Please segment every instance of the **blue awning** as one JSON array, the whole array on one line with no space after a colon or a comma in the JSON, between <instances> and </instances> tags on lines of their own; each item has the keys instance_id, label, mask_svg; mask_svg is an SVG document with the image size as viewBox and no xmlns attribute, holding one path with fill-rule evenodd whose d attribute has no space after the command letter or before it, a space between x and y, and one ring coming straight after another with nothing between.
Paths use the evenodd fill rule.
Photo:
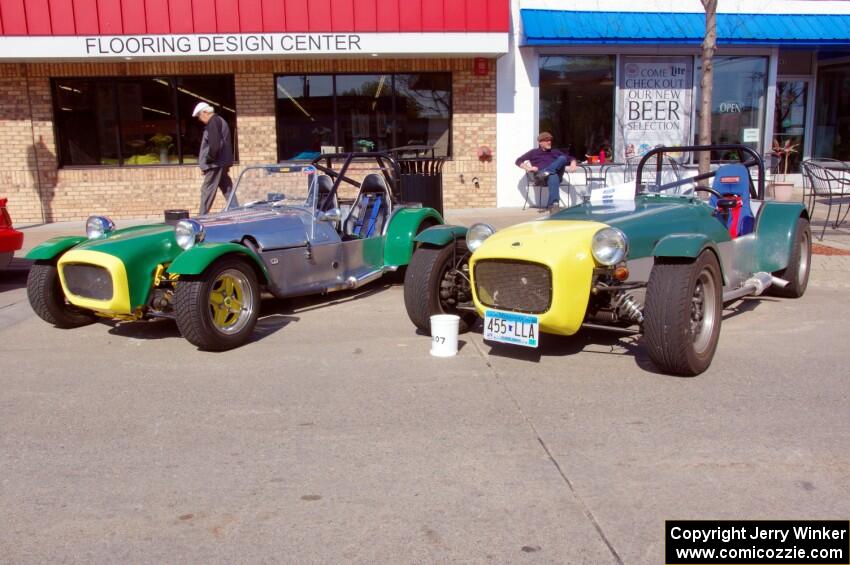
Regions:
<instances>
[{"instance_id":1,"label":"blue awning","mask_svg":"<svg viewBox=\"0 0 850 565\"><path fill-rule=\"evenodd\" d=\"M522 9L521 14L525 36L524 45L605 44L701 44L705 28L705 13L622 12L573 11ZM850 45L850 15L756 14L718 13L717 18L718 45L746 45L823 46Z\"/></svg>"}]
</instances>

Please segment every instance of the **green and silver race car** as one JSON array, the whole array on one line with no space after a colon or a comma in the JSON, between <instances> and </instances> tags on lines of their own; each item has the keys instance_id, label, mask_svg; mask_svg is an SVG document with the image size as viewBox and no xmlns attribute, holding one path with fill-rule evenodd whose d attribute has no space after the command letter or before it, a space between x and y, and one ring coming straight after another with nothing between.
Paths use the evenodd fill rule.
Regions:
<instances>
[{"instance_id":1,"label":"green and silver race car","mask_svg":"<svg viewBox=\"0 0 850 565\"><path fill-rule=\"evenodd\" d=\"M245 167L222 212L167 224L146 225L117 230L109 219L96 216L87 219L86 236L54 238L33 249L26 257L35 261L27 282L28 298L35 312L45 321L65 329L91 323L97 316L121 320L174 318L184 338L204 350L224 350L239 346L249 340L259 315L262 289L282 298L356 288L408 264L414 247L413 238L420 231L443 222L438 211L413 203L401 203L398 165L389 155L378 153L351 154L325 155L310 165L295 163ZM342 213L340 203L347 193L354 198Z\"/></svg>"},{"instance_id":2,"label":"green and silver race car","mask_svg":"<svg viewBox=\"0 0 850 565\"><path fill-rule=\"evenodd\" d=\"M679 375L696 375L708 369L717 347L724 303L749 295L768 293L792 298L802 296L808 284L811 249L809 217L803 204L764 200L764 165L759 155L746 146L691 146L654 149L643 158L637 169L636 182L593 191L589 200L540 220L517 225L497 232L487 225L433 227L415 238L419 245L405 276L405 305L411 321L423 332L429 333L429 316L453 312L461 317L461 329L471 326L479 316L484 320L484 340L537 348L541 332L569 336L586 326L642 335L650 358L661 371ZM723 164L711 172L662 184L664 153L684 154L702 151L735 152L738 162ZM654 174L648 171L647 163L656 163ZM699 183L713 178L711 187Z\"/></svg>"}]
</instances>

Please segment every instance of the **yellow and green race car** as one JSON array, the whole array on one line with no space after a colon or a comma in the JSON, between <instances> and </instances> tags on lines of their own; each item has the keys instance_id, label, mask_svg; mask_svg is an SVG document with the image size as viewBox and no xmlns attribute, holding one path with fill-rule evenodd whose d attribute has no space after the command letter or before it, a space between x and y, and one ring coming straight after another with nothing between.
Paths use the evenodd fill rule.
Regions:
<instances>
[{"instance_id":1,"label":"yellow and green race car","mask_svg":"<svg viewBox=\"0 0 850 565\"><path fill-rule=\"evenodd\" d=\"M641 333L650 358L663 373L694 376L708 369L718 344L724 302L765 292L790 298L802 296L808 284L811 249L809 218L803 204L764 200L764 165L759 155L746 146L717 145L659 148L647 153L639 164L635 182L594 191L588 200L540 220L517 225L497 232L481 223L468 228L444 225L428 229L415 238L419 245L406 272L404 295L408 317L422 331L430 334L429 317L435 314L459 314L462 331L482 317L485 341L538 348L541 333L571 336L584 327L603 328L629 333ZM661 184L665 153L689 154L702 151L733 152L738 162L723 164L711 172ZM655 174L650 174L647 163L656 163ZM711 187L700 184L711 179Z\"/></svg>"}]
</instances>

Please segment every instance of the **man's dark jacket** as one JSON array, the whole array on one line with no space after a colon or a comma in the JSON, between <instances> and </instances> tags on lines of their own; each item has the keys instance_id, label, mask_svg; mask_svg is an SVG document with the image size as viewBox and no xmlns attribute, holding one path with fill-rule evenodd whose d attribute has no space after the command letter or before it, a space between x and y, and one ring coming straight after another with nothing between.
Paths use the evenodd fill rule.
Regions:
<instances>
[{"instance_id":1,"label":"man's dark jacket","mask_svg":"<svg viewBox=\"0 0 850 565\"><path fill-rule=\"evenodd\" d=\"M202 138L198 159L199 167L203 171L215 168L225 168L233 165L234 159L230 128L226 121L215 113L207 123Z\"/></svg>"}]
</instances>

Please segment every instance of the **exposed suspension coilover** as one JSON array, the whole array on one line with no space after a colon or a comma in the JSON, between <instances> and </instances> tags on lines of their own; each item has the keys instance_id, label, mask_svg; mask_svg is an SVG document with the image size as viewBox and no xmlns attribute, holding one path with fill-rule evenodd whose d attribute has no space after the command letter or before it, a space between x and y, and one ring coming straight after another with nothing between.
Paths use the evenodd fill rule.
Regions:
<instances>
[{"instance_id":1,"label":"exposed suspension coilover","mask_svg":"<svg viewBox=\"0 0 850 565\"><path fill-rule=\"evenodd\" d=\"M630 294L624 294L619 295L614 302L614 306L619 316L640 324L643 322L644 318L641 306Z\"/></svg>"}]
</instances>

